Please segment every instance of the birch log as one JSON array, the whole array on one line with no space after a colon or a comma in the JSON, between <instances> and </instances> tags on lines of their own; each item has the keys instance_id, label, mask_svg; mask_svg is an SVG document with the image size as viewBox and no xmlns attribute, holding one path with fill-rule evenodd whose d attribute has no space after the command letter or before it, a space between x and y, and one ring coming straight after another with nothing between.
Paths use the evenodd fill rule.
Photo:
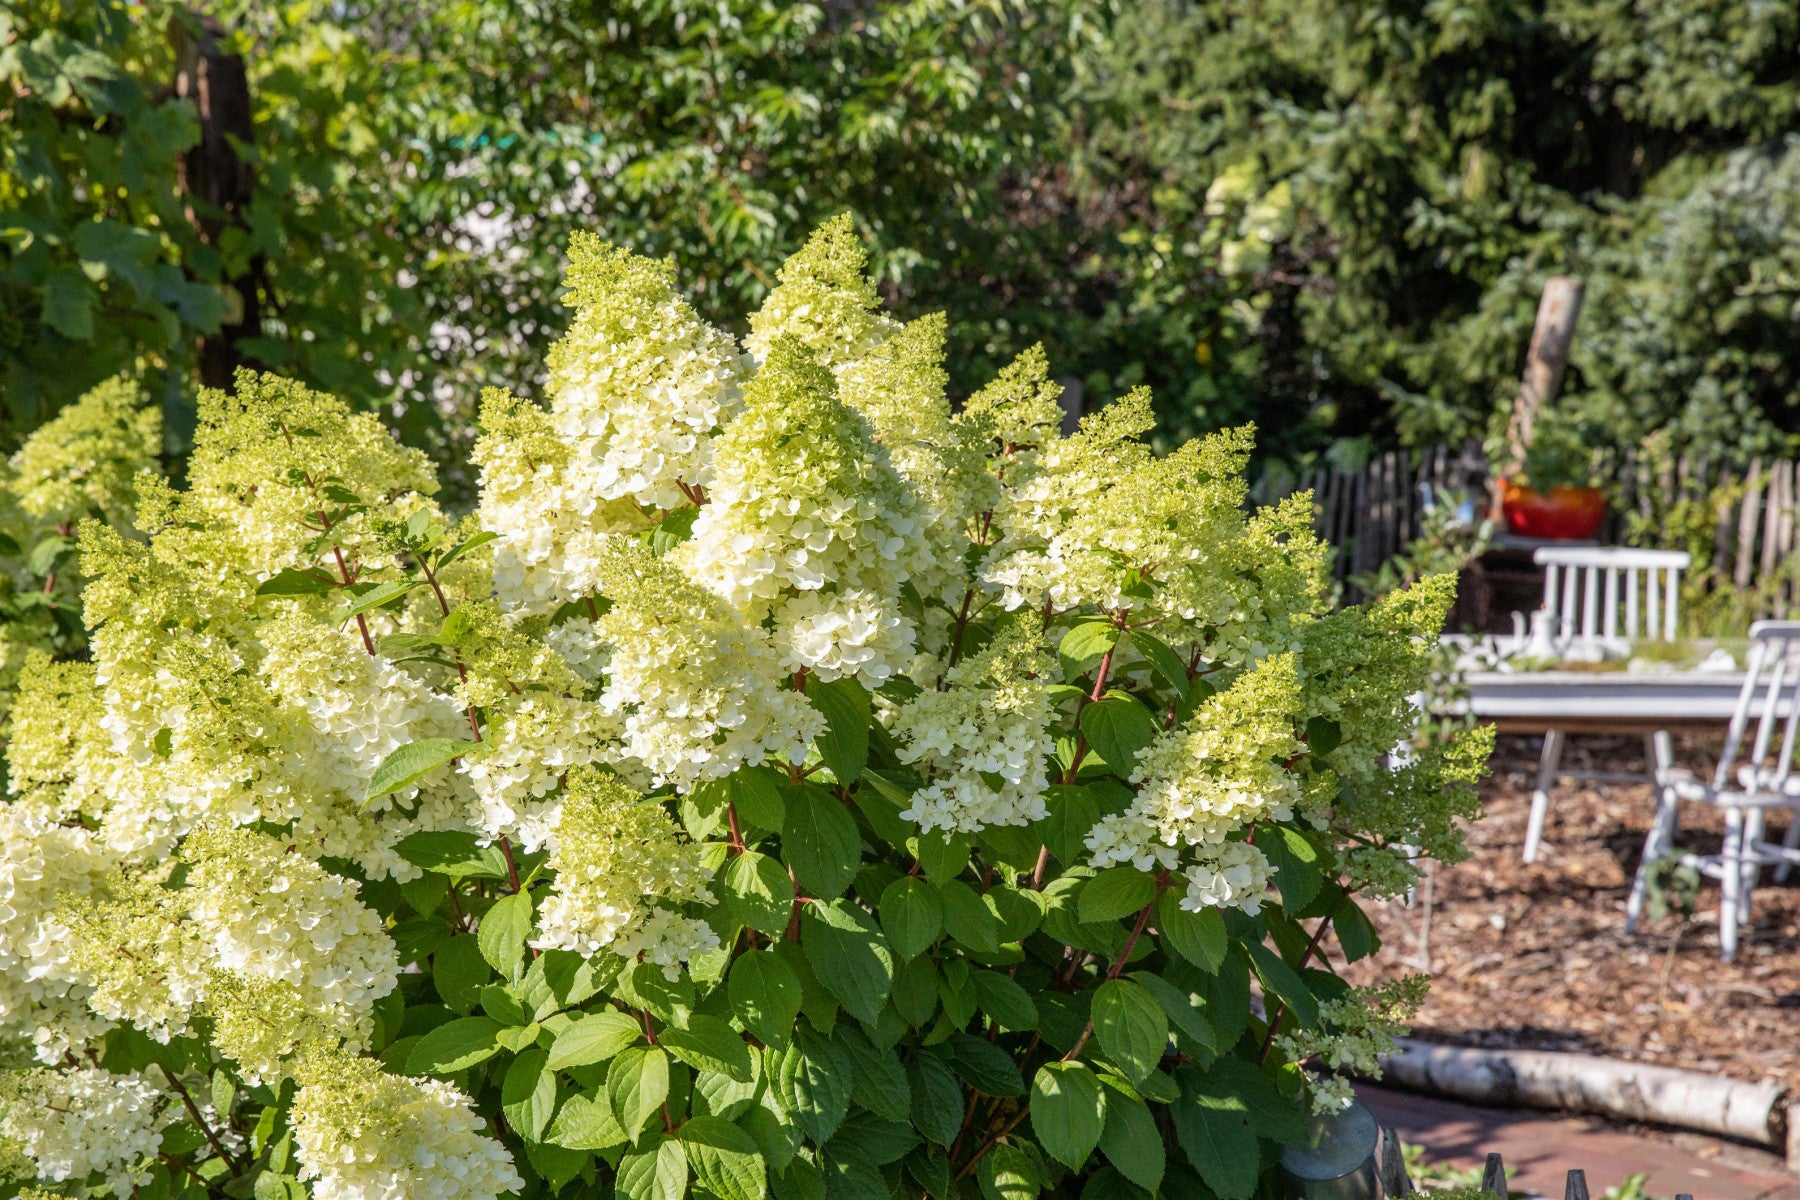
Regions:
<instances>
[{"instance_id":1,"label":"birch log","mask_svg":"<svg viewBox=\"0 0 1800 1200\"><path fill-rule=\"evenodd\" d=\"M1786 1149L1788 1117L1783 1086L1767 1083L1755 1084L1692 1072L1572 1053L1454 1048L1402 1038L1399 1052L1387 1059L1382 1080L1409 1090L1485 1104L1581 1111L1678 1127Z\"/></svg>"}]
</instances>

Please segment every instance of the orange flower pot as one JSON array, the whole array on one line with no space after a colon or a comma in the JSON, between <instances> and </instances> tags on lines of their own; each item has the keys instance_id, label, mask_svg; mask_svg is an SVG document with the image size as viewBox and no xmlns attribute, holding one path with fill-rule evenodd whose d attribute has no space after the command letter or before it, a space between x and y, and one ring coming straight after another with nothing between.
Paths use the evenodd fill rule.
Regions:
<instances>
[{"instance_id":1,"label":"orange flower pot","mask_svg":"<svg viewBox=\"0 0 1800 1200\"><path fill-rule=\"evenodd\" d=\"M1509 531L1522 536L1544 539L1584 540L1596 536L1605 515L1607 501L1599 488L1556 486L1546 495L1522 483L1507 483L1502 493L1502 510Z\"/></svg>"}]
</instances>

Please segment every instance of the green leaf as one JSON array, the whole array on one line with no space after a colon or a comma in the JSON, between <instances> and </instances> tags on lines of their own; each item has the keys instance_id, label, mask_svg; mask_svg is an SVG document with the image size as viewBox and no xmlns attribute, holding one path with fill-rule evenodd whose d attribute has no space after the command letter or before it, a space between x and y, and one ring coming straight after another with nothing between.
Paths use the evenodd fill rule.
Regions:
<instances>
[{"instance_id":1,"label":"green leaf","mask_svg":"<svg viewBox=\"0 0 1800 1200\"><path fill-rule=\"evenodd\" d=\"M999 949L999 920L982 896L966 884L956 880L951 880L937 886L943 902L945 928L952 938L977 952L991 954Z\"/></svg>"},{"instance_id":2,"label":"green leaf","mask_svg":"<svg viewBox=\"0 0 1800 1200\"><path fill-rule=\"evenodd\" d=\"M1155 718L1139 702L1124 696L1110 696L1083 706L1080 716L1080 727L1089 744L1105 761L1115 774L1123 778L1130 774L1137 754L1154 739L1159 731Z\"/></svg>"},{"instance_id":3,"label":"green leaf","mask_svg":"<svg viewBox=\"0 0 1800 1200\"><path fill-rule=\"evenodd\" d=\"M722 874L723 906L732 920L771 937L781 936L788 925L795 896L793 882L780 862L773 857L750 851L730 858Z\"/></svg>"},{"instance_id":4,"label":"green leaf","mask_svg":"<svg viewBox=\"0 0 1800 1200\"><path fill-rule=\"evenodd\" d=\"M260 596L288 596L324 594L338 585L328 574L316 568L308 569L285 568L259 585L256 594Z\"/></svg>"},{"instance_id":5,"label":"green leaf","mask_svg":"<svg viewBox=\"0 0 1800 1200\"><path fill-rule=\"evenodd\" d=\"M976 990L981 1012L996 1022L1002 1030L1009 1032L1031 1031L1037 1029L1037 1009L1026 990L1006 975L993 971L979 970L973 973L972 980Z\"/></svg>"},{"instance_id":6,"label":"green leaf","mask_svg":"<svg viewBox=\"0 0 1800 1200\"><path fill-rule=\"evenodd\" d=\"M720 1200L763 1200L766 1186L766 1168L758 1147L750 1136L729 1122L713 1116L696 1116L684 1123L678 1135L686 1150L687 1160L697 1181Z\"/></svg>"},{"instance_id":7,"label":"green leaf","mask_svg":"<svg viewBox=\"0 0 1800 1200\"><path fill-rule=\"evenodd\" d=\"M545 1067L546 1053L541 1049L533 1048L522 1051L508 1069L502 1084L502 1110L513 1129L530 1142L541 1141L555 1109L556 1086L554 1073Z\"/></svg>"},{"instance_id":8,"label":"green leaf","mask_svg":"<svg viewBox=\"0 0 1800 1200\"><path fill-rule=\"evenodd\" d=\"M646 1123L658 1111L669 1096L670 1076L667 1054L657 1046L645 1049L633 1047L622 1052L613 1059L606 1078L606 1092L615 1117L629 1139L635 1144Z\"/></svg>"},{"instance_id":9,"label":"green leaf","mask_svg":"<svg viewBox=\"0 0 1800 1200\"><path fill-rule=\"evenodd\" d=\"M923 880L909 876L893 881L883 892L879 905L881 924L894 952L901 960L910 960L931 946L941 934L943 926L943 902L934 888Z\"/></svg>"},{"instance_id":10,"label":"green leaf","mask_svg":"<svg viewBox=\"0 0 1800 1200\"><path fill-rule=\"evenodd\" d=\"M527 1142L524 1147L526 1159L532 1168L545 1183L548 1191L553 1194L559 1191L591 1162L593 1156L587 1152L574 1150L547 1142Z\"/></svg>"},{"instance_id":11,"label":"green leaf","mask_svg":"<svg viewBox=\"0 0 1800 1200\"><path fill-rule=\"evenodd\" d=\"M1044 1150L1073 1170L1080 1170L1099 1142L1103 1130L1105 1101L1098 1078L1084 1064L1056 1062L1039 1068L1031 1086L1030 1119L1033 1131Z\"/></svg>"},{"instance_id":12,"label":"green leaf","mask_svg":"<svg viewBox=\"0 0 1800 1200\"><path fill-rule=\"evenodd\" d=\"M1083 675L1117 644L1121 632L1110 621L1092 620L1077 625L1066 633L1060 641L1057 652L1063 668L1064 680L1072 681Z\"/></svg>"},{"instance_id":13,"label":"green leaf","mask_svg":"<svg viewBox=\"0 0 1800 1200\"><path fill-rule=\"evenodd\" d=\"M776 1095L782 1106L797 1119L816 1145L830 1140L846 1115L853 1082L853 1065L847 1052L833 1041L805 1027L797 1027L791 1047L780 1054L773 1081Z\"/></svg>"},{"instance_id":14,"label":"green leaf","mask_svg":"<svg viewBox=\"0 0 1800 1200\"><path fill-rule=\"evenodd\" d=\"M1290 913L1305 908L1317 894L1323 882L1323 873L1318 849L1300 831L1284 826L1265 827L1257 845L1274 868L1275 882L1280 891L1283 908Z\"/></svg>"},{"instance_id":15,"label":"green leaf","mask_svg":"<svg viewBox=\"0 0 1800 1200\"><path fill-rule=\"evenodd\" d=\"M579 1015L556 1035L550 1047L547 1064L553 1070L590 1065L610 1060L642 1039L643 1029L635 1019L614 1009L603 1012Z\"/></svg>"},{"instance_id":16,"label":"green leaf","mask_svg":"<svg viewBox=\"0 0 1800 1200\"><path fill-rule=\"evenodd\" d=\"M726 1021L702 1014L690 1016L686 1029L671 1027L664 1030L659 1043L678 1059L699 1070L717 1072L743 1083L749 1083L753 1077L749 1050L738 1033Z\"/></svg>"},{"instance_id":17,"label":"green leaf","mask_svg":"<svg viewBox=\"0 0 1800 1200\"><path fill-rule=\"evenodd\" d=\"M825 900L840 896L861 864L861 841L854 819L830 794L817 787L803 785L786 791L787 814L782 843L784 860L792 870L804 894Z\"/></svg>"},{"instance_id":18,"label":"green leaf","mask_svg":"<svg viewBox=\"0 0 1800 1200\"><path fill-rule=\"evenodd\" d=\"M951 1067L931 1052L916 1052L906 1064L911 1093L910 1116L912 1122L925 1137L942 1146L951 1146L960 1131L964 1112L963 1089Z\"/></svg>"},{"instance_id":19,"label":"green leaf","mask_svg":"<svg viewBox=\"0 0 1800 1200\"><path fill-rule=\"evenodd\" d=\"M1095 794L1085 786L1057 785L1048 789L1046 795L1047 818L1043 825L1044 842L1063 867L1069 867L1085 861L1087 857L1085 839L1101 816L1101 807Z\"/></svg>"},{"instance_id":20,"label":"green leaf","mask_svg":"<svg viewBox=\"0 0 1800 1200\"><path fill-rule=\"evenodd\" d=\"M441 555L437 562L436 570L441 570L473 550L496 539L499 535L491 531L481 530Z\"/></svg>"},{"instance_id":21,"label":"green leaf","mask_svg":"<svg viewBox=\"0 0 1800 1200\"><path fill-rule=\"evenodd\" d=\"M453 882L471 878L502 880L509 878L504 858L497 846L479 846L475 834L455 831L420 831L408 835L395 845L395 852L404 860L425 870L448 876Z\"/></svg>"},{"instance_id":22,"label":"green leaf","mask_svg":"<svg viewBox=\"0 0 1800 1200\"><path fill-rule=\"evenodd\" d=\"M1329 754L1342 743L1342 730L1338 722L1323 716L1314 716L1308 720L1305 729L1305 736L1310 753L1316 757L1322 757Z\"/></svg>"},{"instance_id":23,"label":"green leaf","mask_svg":"<svg viewBox=\"0 0 1800 1200\"><path fill-rule=\"evenodd\" d=\"M506 895L497 900L481 918L477 931L479 946L483 956L505 979L518 979L526 940L531 931L533 911L530 895L524 891Z\"/></svg>"},{"instance_id":24,"label":"green leaf","mask_svg":"<svg viewBox=\"0 0 1800 1200\"><path fill-rule=\"evenodd\" d=\"M577 1150L604 1150L626 1144L628 1139L613 1113L609 1103L603 1099L576 1093L565 1100L548 1133L548 1140L564 1147Z\"/></svg>"},{"instance_id":25,"label":"green leaf","mask_svg":"<svg viewBox=\"0 0 1800 1200\"><path fill-rule=\"evenodd\" d=\"M1155 1070L1167 1049L1169 1034L1169 1020L1160 1003L1147 989L1129 980L1116 978L1102 983L1096 991L1092 1003L1092 1017L1096 1037L1103 1052L1130 1080L1142 1080Z\"/></svg>"},{"instance_id":26,"label":"green leaf","mask_svg":"<svg viewBox=\"0 0 1800 1200\"><path fill-rule=\"evenodd\" d=\"M479 1002L484 1012L508 1026L524 1026L532 1023L533 1017L525 1012L524 1007L514 994L505 987L495 984L482 986L478 994Z\"/></svg>"},{"instance_id":27,"label":"green leaf","mask_svg":"<svg viewBox=\"0 0 1800 1200\"><path fill-rule=\"evenodd\" d=\"M474 934L460 934L451 938L437 949L432 957L432 975L434 985L445 1005L459 1012L466 1013L476 1006L481 988L493 979L492 970L480 951L478 940Z\"/></svg>"},{"instance_id":28,"label":"green leaf","mask_svg":"<svg viewBox=\"0 0 1800 1200\"><path fill-rule=\"evenodd\" d=\"M998 1097L1009 1097L1024 1094L1026 1089L1019 1067L1013 1056L995 1044L970 1034L960 1032L951 1035L948 1043L952 1052L951 1065L956 1074L968 1085L987 1095Z\"/></svg>"},{"instance_id":29,"label":"green leaf","mask_svg":"<svg viewBox=\"0 0 1800 1200\"><path fill-rule=\"evenodd\" d=\"M741 767L726 778L729 800L744 823L778 832L783 831L785 820L785 803L782 793L783 776L772 767L758 765Z\"/></svg>"},{"instance_id":30,"label":"green leaf","mask_svg":"<svg viewBox=\"0 0 1800 1200\"><path fill-rule=\"evenodd\" d=\"M1209 1086L1205 1072L1190 1064L1177 1069L1176 1076L1181 1089L1180 1099L1169 1107L1178 1140L1186 1156L1209 1188L1224 1200L1247 1200L1254 1193L1259 1164L1259 1149L1245 1100L1225 1087Z\"/></svg>"},{"instance_id":31,"label":"green leaf","mask_svg":"<svg viewBox=\"0 0 1800 1200\"><path fill-rule=\"evenodd\" d=\"M805 696L826 718L827 732L818 739L817 746L822 759L840 783L848 784L854 781L866 765L869 751L870 698L862 684L853 678L843 678L826 683L809 676L805 685Z\"/></svg>"},{"instance_id":32,"label":"green leaf","mask_svg":"<svg viewBox=\"0 0 1800 1200\"><path fill-rule=\"evenodd\" d=\"M1379 939L1369 919L1352 897L1346 894L1339 901L1332 914L1334 932L1347 962L1353 963L1369 956L1379 945Z\"/></svg>"},{"instance_id":33,"label":"green leaf","mask_svg":"<svg viewBox=\"0 0 1800 1200\"><path fill-rule=\"evenodd\" d=\"M1082 884L1078 899L1079 920L1083 923L1107 922L1134 915L1156 898L1157 891L1154 877L1128 864L1108 868Z\"/></svg>"},{"instance_id":34,"label":"green leaf","mask_svg":"<svg viewBox=\"0 0 1800 1200\"><path fill-rule=\"evenodd\" d=\"M51 535L41 539L34 544L27 560L27 568L30 573L41 578L49 576L55 569L59 560L77 546L73 538Z\"/></svg>"},{"instance_id":35,"label":"green leaf","mask_svg":"<svg viewBox=\"0 0 1800 1200\"><path fill-rule=\"evenodd\" d=\"M846 1023L839 1026L833 1038L848 1053L852 1066L852 1098L855 1103L888 1120L902 1122L908 1121L911 1102L910 1088L906 1072L897 1054L890 1050L879 1050L858 1030Z\"/></svg>"},{"instance_id":36,"label":"green leaf","mask_svg":"<svg viewBox=\"0 0 1800 1200\"><path fill-rule=\"evenodd\" d=\"M1216 1053L1220 1048L1217 1036L1205 1015L1189 995L1161 976L1149 971L1130 972L1130 978L1142 986L1155 998L1174 1027L1201 1047Z\"/></svg>"},{"instance_id":37,"label":"green leaf","mask_svg":"<svg viewBox=\"0 0 1800 1200\"><path fill-rule=\"evenodd\" d=\"M483 1061L499 1051L497 1036L503 1026L488 1016L472 1016L453 1020L428 1031L414 1044L407 1060L406 1073L414 1075L448 1075Z\"/></svg>"},{"instance_id":38,"label":"green leaf","mask_svg":"<svg viewBox=\"0 0 1800 1200\"><path fill-rule=\"evenodd\" d=\"M629 1200L682 1200L687 1188L688 1163L684 1147L677 1138L658 1134L638 1149L625 1154L620 1161L616 1178L616 1191Z\"/></svg>"},{"instance_id":39,"label":"green leaf","mask_svg":"<svg viewBox=\"0 0 1800 1200\"><path fill-rule=\"evenodd\" d=\"M1260 942L1247 942L1243 945L1248 952L1257 975L1265 990L1278 996L1303 1027L1317 1026L1319 1019L1318 1002L1299 975L1282 959Z\"/></svg>"},{"instance_id":40,"label":"green leaf","mask_svg":"<svg viewBox=\"0 0 1800 1200\"><path fill-rule=\"evenodd\" d=\"M42 286L41 321L71 341L88 341L94 334L93 310L99 299L96 289L77 268L61 268L49 275Z\"/></svg>"},{"instance_id":41,"label":"green leaf","mask_svg":"<svg viewBox=\"0 0 1800 1200\"><path fill-rule=\"evenodd\" d=\"M802 944L808 961L821 984L832 993L848 1012L869 1024L875 1023L891 989L894 958L874 919L861 908L839 899L828 904L814 903L806 906L802 915Z\"/></svg>"},{"instance_id":42,"label":"green leaf","mask_svg":"<svg viewBox=\"0 0 1800 1200\"><path fill-rule=\"evenodd\" d=\"M1185 694L1190 685L1185 662L1168 644L1146 630L1132 630L1128 635L1133 644L1149 663L1154 671L1179 695Z\"/></svg>"},{"instance_id":43,"label":"green leaf","mask_svg":"<svg viewBox=\"0 0 1800 1200\"><path fill-rule=\"evenodd\" d=\"M1044 1181L1040 1176L1041 1160L1021 1146L1002 1144L994 1147L978 1164L978 1178L984 1200L1033 1200L1044 1187Z\"/></svg>"},{"instance_id":44,"label":"green leaf","mask_svg":"<svg viewBox=\"0 0 1800 1200\"><path fill-rule=\"evenodd\" d=\"M1177 889L1165 890L1159 901L1157 917L1159 930L1169 947L1182 957L1209 974L1217 972L1226 955L1228 939L1222 913L1214 906L1195 911L1181 909L1182 893Z\"/></svg>"},{"instance_id":45,"label":"green leaf","mask_svg":"<svg viewBox=\"0 0 1800 1200\"><path fill-rule=\"evenodd\" d=\"M968 865L973 847L969 835L938 830L909 839L927 879L934 884L942 884L955 879Z\"/></svg>"},{"instance_id":46,"label":"green leaf","mask_svg":"<svg viewBox=\"0 0 1800 1200\"><path fill-rule=\"evenodd\" d=\"M765 949L743 953L731 966L727 986L727 994L734 1013L752 1035L772 1046L786 1046L802 1004L802 985L792 969L775 951Z\"/></svg>"},{"instance_id":47,"label":"green leaf","mask_svg":"<svg viewBox=\"0 0 1800 1200\"><path fill-rule=\"evenodd\" d=\"M1284 1096L1269 1072L1254 1062L1229 1055L1221 1058L1202 1072L1200 1093L1232 1097L1242 1104L1253 1133L1272 1141L1292 1144L1304 1142L1308 1136L1308 1125L1294 1099ZM1185 1096L1188 1087L1178 1080Z\"/></svg>"},{"instance_id":48,"label":"green leaf","mask_svg":"<svg viewBox=\"0 0 1800 1200\"><path fill-rule=\"evenodd\" d=\"M1109 1087L1106 1096L1106 1113L1099 1148L1115 1168L1130 1181L1154 1194L1160 1188L1166 1168L1166 1153L1162 1137L1147 1105L1139 1098L1118 1087Z\"/></svg>"},{"instance_id":49,"label":"green leaf","mask_svg":"<svg viewBox=\"0 0 1800 1200\"><path fill-rule=\"evenodd\" d=\"M479 743L470 741L438 737L419 740L398 748L387 755L375 769L363 800L365 804L411 786L430 773L468 752Z\"/></svg>"},{"instance_id":50,"label":"green leaf","mask_svg":"<svg viewBox=\"0 0 1800 1200\"><path fill-rule=\"evenodd\" d=\"M891 999L898 1013L906 1023L915 1028L923 1027L937 1010L939 977L937 967L929 956L920 956L902 964L896 970Z\"/></svg>"},{"instance_id":51,"label":"green leaf","mask_svg":"<svg viewBox=\"0 0 1800 1200\"><path fill-rule=\"evenodd\" d=\"M389 604L422 585L416 580L396 580L380 584L361 594L339 614L342 619L347 620Z\"/></svg>"}]
</instances>

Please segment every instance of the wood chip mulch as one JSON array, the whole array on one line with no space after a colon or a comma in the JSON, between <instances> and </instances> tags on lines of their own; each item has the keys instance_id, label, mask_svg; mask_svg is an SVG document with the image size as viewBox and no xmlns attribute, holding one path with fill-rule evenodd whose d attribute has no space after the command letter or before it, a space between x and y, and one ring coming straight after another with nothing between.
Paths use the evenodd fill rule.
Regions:
<instances>
[{"instance_id":1,"label":"wood chip mulch","mask_svg":"<svg viewBox=\"0 0 1800 1200\"><path fill-rule=\"evenodd\" d=\"M1487 815L1468 829L1469 860L1435 873L1426 959L1419 954L1424 903L1369 905L1384 942L1376 959L1348 971L1357 983L1427 968L1436 976L1414 1036L1450 1044L1576 1051L1748 1079L1781 1081L1800 1096L1800 871L1778 886L1766 870L1754 895L1752 926L1741 929L1739 959L1729 966L1718 961L1718 885L1705 879L1692 920L1647 920L1633 937L1623 935L1625 904L1652 812L1649 784L1562 782L1553 795L1540 861L1528 866L1519 859L1541 739L1502 736L1483 793ZM1565 770L1641 771L1644 752L1640 738L1571 736L1564 755ZM1684 805L1680 845L1716 853L1723 824L1718 813ZM1681 764L1709 773L1718 745L1699 737L1676 740ZM1668 950L1678 927L1682 933L1671 963ZM1771 826L1782 829L1783 815L1773 814Z\"/></svg>"}]
</instances>

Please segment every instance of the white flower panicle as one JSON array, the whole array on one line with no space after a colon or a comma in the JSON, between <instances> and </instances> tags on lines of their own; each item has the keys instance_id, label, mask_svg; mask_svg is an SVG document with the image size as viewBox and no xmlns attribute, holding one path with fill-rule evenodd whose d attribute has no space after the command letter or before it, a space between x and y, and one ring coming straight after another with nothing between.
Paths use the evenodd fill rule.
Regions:
<instances>
[{"instance_id":1,"label":"white flower panicle","mask_svg":"<svg viewBox=\"0 0 1800 1200\"><path fill-rule=\"evenodd\" d=\"M642 955L677 979L680 964L719 945L718 936L704 923L662 907L711 902L709 871L701 861L702 847L679 839L667 812L607 772L593 767L571 771L559 821L551 840L550 862L558 881L540 913L534 946L573 950L588 957L606 947L629 959Z\"/></svg>"},{"instance_id":2,"label":"white flower panicle","mask_svg":"<svg viewBox=\"0 0 1800 1200\"><path fill-rule=\"evenodd\" d=\"M1273 869L1266 856L1255 845L1235 840L1213 850L1201 850L1199 860L1186 869L1187 888L1180 902L1182 909L1195 912L1208 907L1235 908L1253 916L1259 910L1273 876Z\"/></svg>"},{"instance_id":3,"label":"white flower panicle","mask_svg":"<svg viewBox=\"0 0 1800 1200\"><path fill-rule=\"evenodd\" d=\"M71 1027L87 1009L80 997L70 953L70 933L58 915L61 905L90 894L110 877L112 862L86 828L63 823L34 805L23 803L0 807L0 1032L32 1041L38 1053L57 1061L68 1047L104 1030L106 1021L90 1019Z\"/></svg>"},{"instance_id":4,"label":"white flower panicle","mask_svg":"<svg viewBox=\"0 0 1800 1200\"><path fill-rule=\"evenodd\" d=\"M623 723L622 757L642 764L658 784L668 782L684 792L705 779L723 777L744 764L770 759L798 764L824 726L823 716L799 694L782 688L784 673L797 668L778 658L765 637L715 596L685 578L668 559L657 559L644 550L621 545L602 564L601 575L612 608L595 624L595 635L608 652L608 669L599 704Z\"/></svg>"},{"instance_id":5,"label":"white flower panicle","mask_svg":"<svg viewBox=\"0 0 1800 1200\"><path fill-rule=\"evenodd\" d=\"M127 1196L150 1179L149 1165L158 1151L163 1130L180 1116L172 1098L138 1073L115 1074L90 1065L58 1070L39 1068L0 1074L0 1136L31 1161L40 1178L54 1182L83 1181L96 1174L103 1177L116 1196Z\"/></svg>"},{"instance_id":6,"label":"white flower panicle","mask_svg":"<svg viewBox=\"0 0 1800 1200\"><path fill-rule=\"evenodd\" d=\"M309 1182L316 1200L489 1200L525 1186L504 1146L482 1133L486 1123L471 1110L468 1098L449 1082L387 1074L375 1060L342 1054L320 1053L305 1058L294 1071L301 1085L293 1100L292 1126L301 1179Z\"/></svg>"},{"instance_id":7,"label":"white flower panicle","mask_svg":"<svg viewBox=\"0 0 1800 1200\"><path fill-rule=\"evenodd\" d=\"M550 352L549 392L556 431L570 449L564 480L571 496L610 501L628 497L649 508L672 509L689 502L710 480L711 435L733 415L740 400L741 357L727 334L705 323L675 290L672 267L607 244L589 234L577 233L571 243L567 301L577 309L572 329Z\"/></svg>"},{"instance_id":8,"label":"white flower panicle","mask_svg":"<svg viewBox=\"0 0 1800 1200\"><path fill-rule=\"evenodd\" d=\"M759 364L768 359L778 338L792 338L805 345L823 365L834 372L865 357L899 328L898 323L879 311L880 300L866 275L867 252L856 234L851 216L846 212L826 221L778 271L778 283L751 319L746 348Z\"/></svg>"},{"instance_id":9,"label":"white flower panicle","mask_svg":"<svg viewBox=\"0 0 1800 1200\"><path fill-rule=\"evenodd\" d=\"M208 826L191 835L183 849L192 866L180 894L214 963L222 969L292 984L317 1008L340 1007L352 1013L366 1014L377 1000L395 988L399 971L394 945L377 914L361 903L354 883L332 874L277 839L248 829Z\"/></svg>"},{"instance_id":10,"label":"white flower panicle","mask_svg":"<svg viewBox=\"0 0 1800 1200\"><path fill-rule=\"evenodd\" d=\"M938 830L973 833L989 826L1031 824L1046 817L1047 760L1055 746L1048 729L1052 710L1047 688L1050 660L1024 625L1012 625L979 654L949 670L942 690L923 691L898 709L891 722L900 760L923 769L927 785L914 792L909 806L899 815L918 824L922 832Z\"/></svg>"}]
</instances>

